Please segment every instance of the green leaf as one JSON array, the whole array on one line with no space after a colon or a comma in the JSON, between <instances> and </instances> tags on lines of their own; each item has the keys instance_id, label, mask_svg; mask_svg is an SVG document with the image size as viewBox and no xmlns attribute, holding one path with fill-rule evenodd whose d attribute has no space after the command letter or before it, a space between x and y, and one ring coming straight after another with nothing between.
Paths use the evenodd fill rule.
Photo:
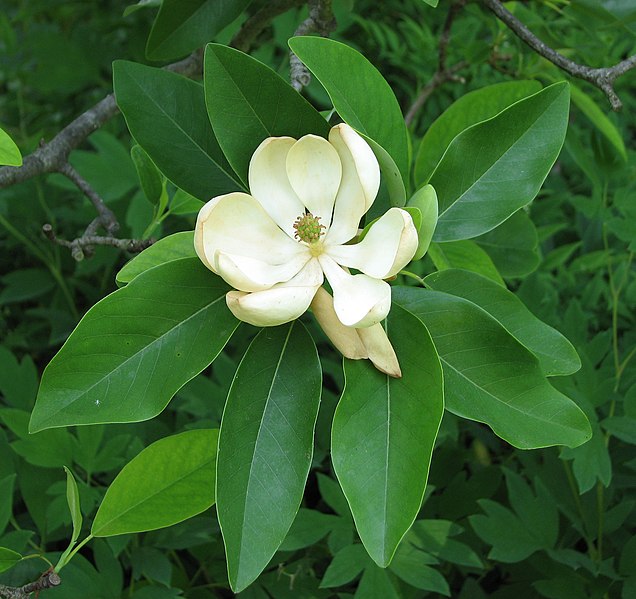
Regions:
<instances>
[{"instance_id":1,"label":"green leaf","mask_svg":"<svg viewBox=\"0 0 636 599\"><path fill-rule=\"evenodd\" d=\"M438 5L439 0L423 0L425 3L432 7L436 8Z\"/></svg>"},{"instance_id":2,"label":"green leaf","mask_svg":"<svg viewBox=\"0 0 636 599\"><path fill-rule=\"evenodd\" d=\"M31 432L74 424L93 424L111 422L135 422L151 418L163 410L176 391L205 368L215 359L239 324L226 306L225 295L229 286L203 266L198 258L186 258L161 265L138 276L130 284L106 297L88 311L64 345L45 369L30 425Z\"/></svg>"},{"instance_id":3,"label":"green leaf","mask_svg":"<svg viewBox=\"0 0 636 599\"><path fill-rule=\"evenodd\" d=\"M218 433L217 429L195 429L161 439L146 448L125 466L109 487L95 517L91 531L94 536L102 537L153 530L173 525L207 510L215 502L215 477Z\"/></svg>"},{"instance_id":4,"label":"green leaf","mask_svg":"<svg viewBox=\"0 0 636 599\"><path fill-rule=\"evenodd\" d=\"M614 416L605 419L601 423L602 427L613 436L625 442L625 443L636 444L636 419L628 416Z\"/></svg>"},{"instance_id":5,"label":"green leaf","mask_svg":"<svg viewBox=\"0 0 636 599\"><path fill-rule=\"evenodd\" d=\"M505 288L477 274L451 269L429 275L425 278L426 284L433 289L466 299L484 310L499 322L507 331L536 356L543 372L547 376L559 376L571 374L579 370L581 366L579 357L571 343L557 331L534 316L516 296Z\"/></svg>"},{"instance_id":6,"label":"green leaf","mask_svg":"<svg viewBox=\"0 0 636 599\"><path fill-rule=\"evenodd\" d=\"M477 554L467 545L450 537L459 534L463 529L458 525L448 520L437 519L433 520L416 520L409 534L411 543L439 559L468 567L479 568L483 567L481 560Z\"/></svg>"},{"instance_id":7,"label":"green leaf","mask_svg":"<svg viewBox=\"0 0 636 599\"><path fill-rule=\"evenodd\" d=\"M77 540L81 532L83 518L81 513L79 491L75 480L70 470L65 465L64 469L67 477L66 494L67 502L72 519L73 531L70 544L74 544Z\"/></svg>"},{"instance_id":8,"label":"green leaf","mask_svg":"<svg viewBox=\"0 0 636 599\"><path fill-rule=\"evenodd\" d=\"M402 543L398 549L394 559L390 567L391 571L408 584L420 589L437 593L446 596L450 596L450 590L447 582L442 574L427 564L437 561L429 555L410 544Z\"/></svg>"},{"instance_id":9,"label":"green leaf","mask_svg":"<svg viewBox=\"0 0 636 599\"><path fill-rule=\"evenodd\" d=\"M279 549L281 551L295 551L315 544L328 534L338 524L339 518L333 515L305 508L300 508L296 516L292 525Z\"/></svg>"},{"instance_id":10,"label":"green leaf","mask_svg":"<svg viewBox=\"0 0 636 599\"><path fill-rule=\"evenodd\" d=\"M371 557L381 568L388 565L400 541L414 521L422 503L432 451L443 411L442 371L430 336L420 320L395 304L388 317L388 333L399 360L403 376L398 380L381 373L367 360L356 361L344 360L346 385L335 413L332 429L332 459L335 472L350 506L361 539Z\"/></svg>"},{"instance_id":11,"label":"green leaf","mask_svg":"<svg viewBox=\"0 0 636 599\"><path fill-rule=\"evenodd\" d=\"M327 588L341 586L349 583L356 578L370 561L363 545L359 544L354 544L343 548L336 554L326 570L324 575L320 584L320 588Z\"/></svg>"},{"instance_id":12,"label":"green leaf","mask_svg":"<svg viewBox=\"0 0 636 599\"><path fill-rule=\"evenodd\" d=\"M0 479L0 535L2 535L13 514L12 510L13 502L13 492L16 475L15 473Z\"/></svg>"},{"instance_id":13,"label":"green leaf","mask_svg":"<svg viewBox=\"0 0 636 599\"><path fill-rule=\"evenodd\" d=\"M379 71L360 53L347 45L325 38L309 37L295 37L289 40L289 46L293 51L321 83L329 95L338 114L352 127L384 148L398 167L404 182L409 180L409 156L407 131L399 105L391 88Z\"/></svg>"},{"instance_id":14,"label":"green leaf","mask_svg":"<svg viewBox=\"0 0 636 599\"><path fill-rule=\"evenodd\" d=\"M198 213L205 203L178 188L170 202L169 213L173 215L186 215Z\"/></svg>"},{"instance_id":15,"label":"green leaf","mask_svg":"<svg viewBox=\"0 0 636 599\"><path fill-rule=\"evenodd\" d=\"M263 329L252 342L240 364L229 393L221 424L217 473L217 512L226 550L229 580L233 590L238 593L252 583L266 566L283 541L293 522L300 505L313 454L313 436L321 392L321 369L314 343L302 324L296 321L288 325Z\"/></svg>"},{"instance_id":16,"label":"green leaf","mask_svg":"<svg viewBox=\"0 0 636 599\"><path fill-rule=\"evenodd\" d=\"M12 550L0 546L0 573L10 569L20 561L22 560L22 555Z\"/></svg>"},{"instance_id":17,"label":"green leaf","mask_svg":"<svg viewBox=\"0 0 636 599\"><path fill-rule=\"evenodd\" d=\"M483 250L472 240L462 240L452 242L436 243L431 244L428 253L436 268L441 271L449 269L462 269L466 271L472 271L482 275L502 287L506 286L496 267L487 253Z\"/></svg>"},{"instance_id":18,"label":"green leaf","mask_svg":"<svg viewBox=\"0 0 636 599\"><path fill-rule=\"evenodd\" d=\"M147 41L146 50L146 57L152 60L162 60L179 58L200 47L212 39L224 28L237 18L252 0L163 0Z\"/></svg>"},{"instance_id":19,"label":"green leaf","mask_svg":"<svg viewBox=\"0 0 636 599\"><path fill-rule=\"evenodd\" d=\"M438 214L438 202L436 193L434 189L431 185L427 185L416 191L407 203L407 207L419 210L421 217L421 223L417 226L419 243L417 250L412 260L420 260L426 253L430 245L437 222Z\"/></svg>"},{"instance_id":20,"label":"green leaf","mask_svg":"<svg viewBox=\"0 0 636 599\"><path fill-rule=\"evenodd\" d=\"M569 107L569 93L567 83L557 83L511 106L493 118L470 127L454 138L430 179L438 194L440 214L434 237L434 241L451 241L472 238L493 229L534 198L557 158L564 141L567 127Z\"/></svg>"},{"instance_id":21,"label":"green leaf","mask_svg":"<svg viewBox=\"0 0 636 599\"><path fill-rule=\"evenodd\" d=\"M223 155L206 116L204 93L201 85L174 73L126 61L116 61L113 65L114 88L117 101L132 135L162 172L176 185L199 199L206 201L214 196L233 191L240 190L242 186Z\"/></svg>"},{"instance_id":22,"label":"green leaf","mask_svg":"<svg viewBox=\"0 0 636 599\"><path fill-rule=\"evenodd\" d=\"M616 127L594 101L583 91L576 85L570 82L570 89L573 102L596 128L601 132L614 147L623 160L627 162L627 154L624 142L620 133Z\"/></svg>"},{"instance_id":23,"label":"green leaf","mask_svg":"<svg viewBox=\"0 0 636 599\"><path fill-rule=\"evenodd\" d=\"M119 287L128 284L136 277L151 268L162 265L169 262L186 258L193 258L197 256L194 247L194 238L192 230L173 234L161 239L140 253L123 266L116 276L116 282Z\"/></svg>"},{"instance_id":24,"label":"green leaf","mask_svg":"<svg viewBox=\"0 0 636 599\"><path fill-rule=\"evenodd\" d=\"M443 366L447 409L459 416L487 424L496 434L516 447L526 449L558 445L574 447L586 442L591 436L590 425L585 415L575 403L552 387L545 379L536 358L486 312L467 300L440 292L409 287L393 287L393 300L421 319L430 331Z\"/></svg>"},{"instance_id":25,"label":"green leaf","mask_svg":"<svg viewBox=\"0 0 636 599\"><path fill-rule=\"evenodd\" d=\"M22 156L19 149L12 139L4 130L0 128L0 165L15 166L17 167L22 165Z\"/></svg>"},{"instance_id":26,"label":"green leaf","mask_svg":"<svg viewBox=\"0 0 636 599\"><path fill-rule=\"evenodd\" d=\"M538 240L537 230L524 209L518 211L500 225L488 232L478 237L474 241L487 252L498 270L503 277L519 277L524 276L534 271L540 263L540 258L537 250Z\"/></svg>"},{"instance_id":27,"label":"green leaf","mask_svg":"<svg viewBox=\"0 0 636 599\"><path fill-rule=\"evenodd\" d=\"M428 129L420 144L414 167L414 177L416 185L420 186L428 181L447 148L455 137L470 126L493 117L512 104L539 91L542 86L538 81L522 80L494 84L465 94L457 100L436 119Z\"/></svg>"},{"instance_id":28,"label":"green leaf","mask_svg":"<svg viewBox=\"0 0 636 599\"><path fill-rule=\"evenodd\" d=\"M364 573L355 594L355 599L400 599L401 595L397 591L387 571L373 564L371 564L365 568Z\"/></svg>"},{"instance_id":29,"label":"green leaf","mask_svg":"<svg viewBox=\"0 0 636 599\"><path fill-rule=\"evenodd\" d=\"M312 133L326 138L329 130L328 123L311 105L274 71L256 59L237 50L218 44L208 44L205 54L204 71L205 96L209 118L217 138L229 162L246 185L249 162L253 153L265 138L273 136L288 136L296 138Z\"/></svg>"},{"instance_id":30,"label":"green leaf","mask_svg":"<svg viewBox=\"0 0 636 599\"><path fill-rule=\"evenodd\" d=\"M137 171L142 189L148 201L158 206L158 214L162 213L165 206L162 201L163 197L167 198L164 183L164 178L154 163L142 147L138 145L134 145L131 149L131 157Z\"/></svg>"},{"instance_id":31,"label":"green leaf","mask_svg":"<svg viewBox=\"0 0 636 599\"><path fill-rule=\"evenodd\" d=\"M579 447L563 449L560 457L565 460L573 460L572 470L575 477L581 494L590 490L599 482L606 487L610 484L612 477L612 464L610 454L601 429L595 424L593 431L593 436L589 442Z\"/></svg>"}]
</instances>

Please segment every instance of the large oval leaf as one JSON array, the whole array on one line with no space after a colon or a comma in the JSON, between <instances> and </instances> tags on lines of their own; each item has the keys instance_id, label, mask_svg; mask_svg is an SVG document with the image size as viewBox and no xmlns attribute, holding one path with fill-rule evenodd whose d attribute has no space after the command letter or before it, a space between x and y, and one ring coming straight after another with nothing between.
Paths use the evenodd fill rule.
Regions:
<instances>
[{"instance_id":1,"label":"large oval leaf","mask_svg":"<svg viewBox=\"0 0 636 599\"><path fill-rule=\"evenodd\" d=\"M332 458L335 472L350 505L359 535L369 554L379 566L387 567L400 541L415 520L423 499L433 447L443 412L443 391L442 370L433 342L423 322L400 306L394 305L389 315L387 330L399 360L403 375L401 379L392 378L377 371L370 362L345 360L345 388L335 413L332 429Z\"/></svg>"},{"instance_id":2,"label":"large oval leaf","mask_svg":"<svg viewBox=\"0 0 636 599\"><path fill-rule=\"evenodd\" d=\"M241 184L223 155L207 118L203 88L200 84L168 71L125 61L116 61L113 65L113 76L116 99L132 135L162 172L176 185L199 199L207 201L213 196L242 189Z\"/></svg>"},{"instance_id":3,"label":"large oval leaf","mask_svg":"<svg viewBox=\"0 0 636 599\"><path fill-rule=\"evenodd\" d=\"M533 199L537 193L555 161L563 144L567 127L569 107L569 89L566 83L557 83L511 106L493 118L470 127L454 138L430 179L438 194L440 214L434 237L434 241L451 241L471 238L491 230Z\"/></svg>"},{"instance_id":4,"label":"large oval leaf","mask_svg":"<svg viewBox=\"0 0 636 599\"><path fill-rule=\"evenodd\" d=\"M454 137L472 125L491 118L512 104L541 90L541 84L537 81L523 80L498 83L465 94L448 107L430 126L421 141L414 166L414 178L417 186L424 184L430 177Z\"/></svg>"},{"instance_id":5,"label":"large oval leaf","mask_svg":"<svg viewBox=\"0 0 636 599\"><path fill-rule=\"evenodd\" d=\"M153 530L175 524L203 512L215 503L215 478L218 429L196 429L161 439L146 448L125 466L109 487L95 517L91 531L94 536L102 537Z\"/></svg>"},{"instance_id":6,"label":"large oval leaf","mask_svg":"<svg viewBox=\"0 0 636 599\"><path fill-rule=\"evenodd\" d=\"M556 330L540 320L532 314L519 298L505 288L475 273L455 269L431 274L425 278L425 283L433 289L464 298L475 304L487 312L499 322L520 342L536 356L543 372L547 376L569 375L579 370L581 363L576 351L570 342Z\"/></svg>"},{"instance_id":7,"label":"large oval leaf","mask_svg":"<svg viewBox=\"0 0 636 599\"><path fill-rule=\"evenodd\" d=\"M395 287L393 291L394 301L421 319L426 325L435 343L444 371L446 407L452 412L462 417L486 423L499 436L517 448L527 449L558 445L574 447L586 442L591 436L590 424L582 411L573 401L553 388L545 379L536 358L493 318L474 304L464 299L436 291L407 287Z\"/></svg>"},{"instance_id":8,"label":"large oval leaf","mask_svg":"<svg viewBox=\"0 0 636 599\"><path fill-rule=\"evenodd\" d=\"M17 166L22 166L22 156L20 150L10 136L5 131L0 128L0 165Z\"/></svg>"},{"instance_id":9,"label":"large oval leaf","mask_svg":"<svg viewBox=\"0 0 636 599\"><path fill-rule=\"evenodd\" d=\"M230 289L222 280L204 267L198 258L185 258L152 268L136 278L128 285L103 299L85 315L64 345L45 370L30 424L30 431L35 432L47 428L71 425L116 422L135 422L151 418L161 412L177 390L211 363L221 350L239 323L226 306L224 294Z\"/></svg>"},{"instance_id":10,"label":"large oval leaf","mask_svg":"<svg viewBox=\"0 0 636 599\"><path fill-rule=\"evenodd\" d=\"M327 138L329 127L328 123L311 105L274 71L254 58L234 49L218 44L208 44L205 54L204 81L206 102L209 118L217 138L229 162L246 184L250 158L260 143L266 138L272 136L288 136L296 138L311 133Z\"/></svg>"},{"instance_id":11,"label":"large oval leaf","mask_svg":"<svg viewBox=\"0 0 636 599\"><path fill-rule=\"evenodd\" d=\"M241 14L252 0L233 0L229 1L209 0L163 0L147 41L146 56L152 60L161 60L179 58L200 47L211 39Z\"/></svg>"},{"instance_id":12,"label":"large oval leaf","mask_svg":"<svg viewBox=\"0 0 636 599\"><path fill-rule=\"evenodd\" d=\"M314 343L302 324L297 321L288 325L263 329L253 341L240 364L229 393L221 424L217 473L217 511L226 549L229 581L235 592L239 592L247 586L261 573L283 541L294 520L300 504L313 453L313 436L321 391L321 369Z\"/></svg>"},{"instance_id":13,"label":"large oval leaf","mask_svg":"<svg viewBox=\"0 0 636 599\"><path fill-rule=\"evenodd\" d=\"M294 37L289 42L290 48L316 77L328 93L338 114L351 126L377 143L387 152L398 167L404 181L408 181L409 167L409 157L407 132L402 113L392 89L378 70L361 53L346 45L324 37Z\"/></svg>"}]
</instances>

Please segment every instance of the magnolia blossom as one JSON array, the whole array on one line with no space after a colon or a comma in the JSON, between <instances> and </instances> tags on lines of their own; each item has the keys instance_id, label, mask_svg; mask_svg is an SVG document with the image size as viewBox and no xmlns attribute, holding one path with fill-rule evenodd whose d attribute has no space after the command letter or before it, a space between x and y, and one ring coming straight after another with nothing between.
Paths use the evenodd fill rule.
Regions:
<instances>
[{"instance_id":1,"label":"magnolia blossom","mask_svg":"<svg viewBox=\"0 0 636 599\"><path fill-rule=\"evenodd\" d=\"M318 321L336 347L346 356L353 359L370 358L379 369L394 376L401 376L397 358L380 323L388 314L391 303L391 287L385 280L395 276L412 258L418 246L417 232L408 211L393 207L371 225L363 239L355 243L361 219L371 207L380 186L380 172L378 162L366 141L345 123L331 128L328 140L314 135L307 135L298 140L288 137L272 137L263 141L252 156L249 168L250 195L236 192L214 198L202 207L197 219L195 234L196 252L205 265L233 287L226 297L228 307L238 319L259 326L274 326L295 320L311 306ZM333 297L322 287L325 277L331 287Z\"/></svg>"}]
</instances>

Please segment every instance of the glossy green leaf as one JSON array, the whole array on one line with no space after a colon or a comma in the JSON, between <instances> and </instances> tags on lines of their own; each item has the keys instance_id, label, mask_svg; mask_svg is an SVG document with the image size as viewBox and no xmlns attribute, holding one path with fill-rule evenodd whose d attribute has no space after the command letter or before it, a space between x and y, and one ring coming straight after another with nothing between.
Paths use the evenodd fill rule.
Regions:
<instances>
[{"instance_id":1,"label":"glossy green leaf","mask_svg":"<svg viewBox=\"0 0 636 599\"><path fill-rule=\"evenodd\" d=\"M80 500L78 487L73 475L69 469L65 465L64 470L65 470L67 479L66 484L66 497L72 521L73 530L70 545L76 542L81 532L82 524L83 520L80 505Z\"/></svg>"},{"instance_id":2,"label":"glossy green leaf","mask_svg":"<svg viewBox=\"0 0 636 599\"><path fill-rule=\"evenodd\" d=\"M146 50L146 56L152 60L162 60L179 58L200 47L213 39L215 35L239 16L246 7L250 4L251 0L163 0L147 41Z\"/></svg>"},{"instance_id":3,"label":"glossy green leaf","mask_svg":"<svg viewBox=\"0 0 636 599\"><path fill-rule=\"evenodd\" d=\"M407 203L407 207L415 208L419 210L421 216L419 226L417 226L419 243L418 248L412 260L420 260L426 253L430 245L437 222L438 214L438 202L436 193L434 189L431 185L427 185L416 191Z\"/></svg>"},{"instance_id":4,"label":"glossy green leaf","mask_svg":"<svg viewBox=\"0 0 636 599\"><path fill-rule=\"evenodd\" d=\"M381 597L383 599L400 599L401 595L397 591L387 571L372 563L365 569L355 594L355 599L377 599Z\"/></svg>"},{"instance_id":5,"label":"glossy green leaf","mask_svg":"<svg viewBox=\"0 0 636 599\"><path fill-rule=\"evenodd\" d=\"M203 88L200 84L171 72L126 61L116 61L113 65L113 76L116 99L132 135L166 177L179 187L205 202L214 196L242 189L241 184L224 156L207 119Z\"/></svg>"},{"instance_id":6,"label":"glossy green leaf","mask_svg":"<svg viewBox=\"0 0 636 599\"><path fill-rule=\"evenodd\" d=\"M409 539L412 544L429 553L436 558L453 563L474 568L482 568L483 564L480 558L470 546L452 538L463 531L462 527L450 521L437 518L432 520L417 520L409 533Z\"/></svg>"},{"instance_id":7,"label":"glossy green leaf","mask_svg":"<svg viewBox=\"0 0 636 599\"><path fill-rule=\"evenodd\" d=\"M426 284L435 290L461 297L475 304L490 314L514 337L536 356L543 372L547 376L555 376L572 374L580 369L581 363L576 351L570 342L556 330L535 317L516 296L505 288L477 274L458 270L447 270L442 272L434 273L425 278Z\"/></svg>"},{"instance_id":8,"label":"glossy green leaf","mask_svg":"<svg viewBox=\"0 0 636 599\"><path fill-rule=\"evenodd\" d=\"M427 182L452 140L463 131L472 125L491 118L512 104L539 91L542 86L538 81L522 80L494 84L468 93L462 96L457 100L438 117L427 130L420 144L414 167L414 177L416 185L419 186Z\"/></svg>"},{"instance_id":9,"label":"glossy green leaf","mask_svg":"<svg viewBox=\"0 0 636 599\"><path fill-rule=\"evenodd\" d=\"M420 320L399 306L394 305L389 315L387 327L389 336L399 360L403 376L397 379L382 374L367 360L353 361L345 360L345 388L335 413L332 429L332 459L335 472L350 506L361 539L371 557L381 568L388 565L400 541L414 521L422 503L433 447L443 412L442 373L438 357L429 334Z\"/></svg>"},{"instance_id":10,"label":"glossy green leaf","mask_svg":"<svg viewBox=\"0 0 636 599\"><path fill-rule=\"evenodd\" d=\"M173 197L170 202L169 211L170 215L182 215L197 214L203 206L206 203L194 197L181 189L177 189Z\"/></svg>"},{"instance_id":11,"label":"glossy green leaf","mask_svg":"<svg viewBox=\"0 0 636 599\"><path fill-rule=\"evenodd\" d=\"M384 148L398 167L404 181L408 181L409 159L407 132L402 113L392 89L378 70L360 53L347 45L326 38L325 37L295 37L289 40L289 46L293 51L321 83L329 95L337 112L345 122Z\"/></svg>"},{"instance_id":12,"label":"glossy green leaf","mask_svg":"<svg viewBox=\"0 0 636 599\"><path fill-rule=\"evenodd\" d=\"M612 122L595 102L583 91L576 84L570 83L572 101L576 106L589 120L607 139L614 147L623 160L627 161L627 154L624 142L620 132Z\"/></svg>"},{"instance_id":13,"label":"glossy green leaf","mask_svg":"<svg viewBox=\"0 0 636 599\"><path fill-rule=\"evenodd\" d=\"M218 44L208 44L205 54L204 71L205 96L209 118L217 138L228 160L243 181L247 184L248 165L253 153L264 139L271 136L288 136L297 138L310 133L327 137L330 126L321 115L277 73L256 59L237 50Z\"/></svg>"},{"instance_id":14,"label":"glossy green leaf","mask_svg":"<svg viewBox=\"0 0 636 599\"><path fill-rule=\"evenodd\" d=\"M5 131L0 128L0 165L17 166L22 166L22 156L19 149L13 140Z\"/></svg>"},{"instance_id":15,"label":"glossy green leaf","mask_svg":"<svg viewBox=\"0 0 636 599\"><path fill-rule=\"evenodd\" d=\"M363 545L359 544L354 544L343 548L336 554L326 570L324 575L320 584L320 588L325 588L341 586L349 583L356 578L370 561Z\"/></svg>"},{"instance_id":16,"label":"glossy green leaf","mask_svg":"<svg viewBox=\"0 0 636 599\"><path fill-rule=\"evenodd\" d=\"M224 298L229 286L202 265L198 258L186 258L161 265L138 276L130 284L101 300L85 315L67 341L45 370L30 424L30 432L74 424L92 424L110 422L135 422L151 418L161 412L177 390L211 363L239 324L227 307Z\"/></svg>"},{"instance_id":17,"label":"glossy green leaf","mask_svg":"<svg viewBox=\"0 0 636 599\"><path fill-rule=\"evenodd\" d=\"M22 560L22 555L8 548L0 547L0 572L3 572L11 568L15 565Z\"/></svg>"},{"instance_id":18,"label":"glossy green leaf","mask_svg":"<svg viewBox=\"0 0 636 599\"><path fill-rule=\"evenodd\" d=\"M12 516L13 498L13 492L16 475L15 473L0 479L0 535L2 535Z\"/></svg>"},{"instance_id":19,"label":"glossy green leaf","mask_svg":"<svg viewBox=\"0 0 636 599\"><path fill-rule=\"evenodd\" d=\"M545 379L537 359L498 322L486 312L467 300L441 292L408 287L393 287L393 300L423 321L431 334L443 365L446 400L446 408L459 416L487 424L496 434L516 447L526 449L558 445L577 446L586 442L591 436L590 425L585 415L573 401L552 387Z\"/></svg>"},{"instance_id":20,"label":"glossy green leaf","mask_svg":"<svg viewBox=\"0 0 636 599\"><path fill-rule=\"evenodd\" d=\"M215 479L218 433L217 429L195 429L161 439L145 449L126 465L109 487L95 517L91 531L94 536L101 537L152 530L173 525L207 510L215 502Z\"/></svg>"},{"instance_id":21,"label":"glossy green leaf","mask_svg":"<svg viewBox=\"0 0 636 599\"><path fill-rule=\"evenodd\" d=\"M540 257L537 249L538 243L537 229L524 209L518 211L500 225L488 232L474 239L479 246L486 251L503 277L519 277L524 276L534 271L540 263Z\"/></svg>"},{"instance_id":22,"label":"glossy green leaf","mask_svg":"<svg viewBox=\"0 0 636 599\"><path fill-rule=\"evenodd\" d=\"M134 145L131 149L131 157L135 166L140 182L144 194L149 201L159 207L158 213L160 214L165 206L161 200L165 197L167 199L164 183L165 179L156 166L142 147L138 145Z\"/></svg>"},{"instance_id":23,"label":"glossy green leaf","mask_svg":"<svg viewBox=\"0 0 636 599\"><path fill-rule=\"evenodd\" d=\"M454 138L429 180L437 191L440 215L434 237L435 241L451 241L472 238L493 229L534 198L557 158L563 144L567 127L569 108L569 90L566 83L557 83L511 106L491 119L472 126Z\"/></svg>"},{"instance_id":24,"label":"glossy green leaf","mask_svg":"<svg viewBox=\"0 0 636 599\"><path fill-rule=\"evenodd\" d=\"M229 392L220 430L217 475L217 511L226 549L229 581L234 591L239 592L253 582L266 566L283 541L298 512L313 454L313 434L318 411L322 381L320 365L314 343L302 324L296 321L288 325L263 329L252 342L240 364Z\"/></svg>"},{"instance_id":25,"label":"glossy green leaf","mask_svg":"<svg viewBox=\"0 0 636 599\"><path fill-rule=\"evenodd\" d=\"M428 565L436 562L435 558L424 552L411 543L402 543L396 552L395 557L390 566L390 570L394 573L401 579L410 585L420 589L437 593L444 596L450 596L450 592L448 584L442 574Z\"/></svg>"},{"instance_id":26,"label":"glossy green leaf","mask_svg":"<svg viewBox=\"0 0 636 599\"><path fill-rule=\"evenodd\" d=\"M506 286L498 270L487 253L482 249L472 240L462 240L453 242L437 243L431 244L428 253L436 268L441 271L449 269L461 269L474 272L486 277L500 286Z\"/></svg>"},{"instance_id":27,"label":"glossy green leaf","mask_svg":"<svg viewBox=\"0 0 636 599\"><path fill-rule=\"evenodd\" d=\"M434 8L438 6L438 4L439 0L423 0L425 3Z\"/></svg>"},{"instance_id":28,"label":"glossy green leaf","mask_svg":"<svg viewBox=\"0 0 636 599\"><path fill-rule=\"evenodd\" d=\"M116 282L118 286L123 286L131 282L135 277L151 268L165 264L165 263L186 258L193 258L197 256L194 248L193 231L187 231L173 234L161 239L140 253L123 266L116 276Z\"/></svg>"}]
</instances>

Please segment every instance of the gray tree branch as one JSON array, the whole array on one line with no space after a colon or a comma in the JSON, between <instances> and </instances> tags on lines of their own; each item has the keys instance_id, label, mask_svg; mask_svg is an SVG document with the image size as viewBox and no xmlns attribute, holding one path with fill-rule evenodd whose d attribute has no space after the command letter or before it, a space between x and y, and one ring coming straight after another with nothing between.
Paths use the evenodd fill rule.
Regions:
<instances>
[{"instance_id":1,"label":"gray tree branch","mask_svg":"<svg viewBox=\"0 0 636 599\"><path fill-rule=\"evenodd\" d=\"M43 590L59 586L61 582L60 576L55 571L48 571L43 574L35 581L27 584L21 587L11 587L3 585L0 585L0 597L7 599L28 599L32 593L38 593Z\"/></svg>"},{"instance_id":2,"label":"gray tree branch","mask_svg":"<svg viewBox=\"0 0 636 599\"><path fill-rule=\"evenodd\" d=\"M622 103L614 89L614 83L617 78L636 66L636 54L610 67L595 68L577 63L567 58L544 43L527 28L524 24L505 8L499 0L480 0L490 10L525 43L536 52L572 76L585 80L594 85L605 93L613 110L617 111L622 108Z\"/></svg>"}]
</instances>

